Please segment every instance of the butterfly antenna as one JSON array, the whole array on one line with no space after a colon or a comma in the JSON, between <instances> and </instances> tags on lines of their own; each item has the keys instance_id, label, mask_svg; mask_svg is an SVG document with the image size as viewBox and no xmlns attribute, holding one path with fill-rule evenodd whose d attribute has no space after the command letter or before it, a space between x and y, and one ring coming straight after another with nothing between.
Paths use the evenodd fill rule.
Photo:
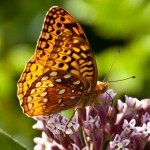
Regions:
<instances>
[{"instance_id":1,"label":"butterfly antenna","mask_svg":"<svg viewBox=\"0 0 150 150\"><path fill-rule=\"evenodd\" d=\"M109 70L105 76L103 80L103 83L109 74L117 58L120 52L120 51L119 49L114 59L112 64L111 65Z\"/></svg>"},{"instance_id":2,"label":"butterfly antenna","mask_svg":"<svg viewBox=\"0 0 150 150\"><path fill-rule=\"evenodd\" d=\"M134 76L133 76L126 78L117 80L109 81L108 82L108 83L113 82L117 82L127 80L133 78L137 78Z\"/></svg>"}]
</instances>

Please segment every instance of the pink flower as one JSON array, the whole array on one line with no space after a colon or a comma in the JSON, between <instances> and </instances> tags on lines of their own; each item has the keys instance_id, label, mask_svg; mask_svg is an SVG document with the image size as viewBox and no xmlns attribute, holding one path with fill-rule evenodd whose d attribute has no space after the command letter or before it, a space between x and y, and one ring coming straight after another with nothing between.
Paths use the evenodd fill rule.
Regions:
<instances>
[{"instance_id":1,"label":"pink flower","mask_svg":"<svg viewBox=\"0 0 150 150\"><path fill-rule=\"evenodd\" d=\"M112 90L108 90L104 93L99 95L98 98L99 103L94 104L90 106L84 108L78 109L73 117L70 121L66 118L60 115L60 113L55 114L47 116L35 117L33 118L38 122L32 127L42 131L42 137L38 138L34 138L34 142L36 143L35 150L43 150L47 149L58 150L100 150L104 149L109 150L116 150L114 149L123 150L130 150L128 149L137 150L137 149L141 150L147 147L150 149L149 145L150 139L150 99L139 100L136 98L125 96L125 103L118 99L117 108L112 106L112 102L116 95Z\"/></svg>"},{"instance_id":2,"label":"pink flower","mask_svg":"<svg viewBox=\"0 0 150 150\"><path fill-rule=\"evenodd\" d=\"M123 139L117 134L114 139L114 140L110 142L110 149L114 149L121 150L119 149L124 150L128 150L130 149L126 148L130 142L130 140L128 139Z\"/></svg>"}]
</instances>

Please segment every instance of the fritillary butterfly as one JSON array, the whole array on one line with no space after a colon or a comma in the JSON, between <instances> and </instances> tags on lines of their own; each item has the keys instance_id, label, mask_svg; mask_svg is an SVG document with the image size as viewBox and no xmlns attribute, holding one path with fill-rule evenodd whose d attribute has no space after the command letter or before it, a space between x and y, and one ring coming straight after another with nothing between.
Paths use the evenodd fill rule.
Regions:
<instances>
[{"instance_id":1,"label":"fritillary butterfly","mask_svg":"<svg viewBox=\"0 0 150 150\"><path fill-rule=\"evenodd\" d=\"M102 83L96 86L98 77L97 68L94 56L92 52L87 38L84 32L79 24L68 12L61 8L57 6L51 8L48 12L46 16L41 34L37 43L35 54L32 57L27 64L25 69L20 78L18 82L18 97L20 101L20 104L23 109L24 113L30 116L47 115L51 114L74 107L84 107L90 105L95 102L98 94L103 92L106 90L108 83Z\"/></svg>"}]
</instances>

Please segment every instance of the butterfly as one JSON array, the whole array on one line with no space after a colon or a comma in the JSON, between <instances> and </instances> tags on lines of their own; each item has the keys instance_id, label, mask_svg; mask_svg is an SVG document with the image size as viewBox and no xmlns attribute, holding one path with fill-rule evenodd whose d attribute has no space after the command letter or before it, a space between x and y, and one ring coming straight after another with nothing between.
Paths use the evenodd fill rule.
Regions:
<instances>
[{"instance_id":1,"label":"butterfly","mask_svg":"<svg viewBox=\"0 0 150 150\"><path fill-rule=\"evenodd\" d=\"M103 82L97 85L98 75L96 63L94 56L87 38L83 30L77 21L66 11L58 6L53 6L47 13L44 22L41 34L38 40L36 48L35 53L26 65L25 69L22 74L18 82L18 93L17 93L23 112L29 116L33 116L46 115L53 114L70 108L77 107L83 107L88 106L95 102L96 98L99 93L103 93L107 89L108 83Z\"/></svg>"}]
</instances>

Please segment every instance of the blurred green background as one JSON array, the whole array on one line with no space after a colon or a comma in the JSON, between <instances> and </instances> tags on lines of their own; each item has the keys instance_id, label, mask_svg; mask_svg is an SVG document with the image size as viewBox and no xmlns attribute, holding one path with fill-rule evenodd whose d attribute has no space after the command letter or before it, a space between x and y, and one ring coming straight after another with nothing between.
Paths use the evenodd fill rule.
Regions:
<instances>
[{"instance_id":1,"label":"blurred green background","mask_svg":"<svg viewBox=\"0 0 150 150\"><path fill-rule=\"evenodd\" d=\"M122 50L106 80L107 81L121 79L135 75L137 79L132 79L121 82L115 82L110 84L110 88L113 88L118 94L118 98L122 98L125 94L129 96L136 97L139 99L150 97L150 41L150 2L147 0L122 0L124 1L116 0L49 0L39 1L35 0L27 1L14 0L16 1L2 0L0 2L0 120L0 128L7 132L24 144L29 149L33 149L34 144L33 142L33 138L40 135L40 133L32 129L32 126L35 122L22 113L16 94L17 90L16 84L24 68L26 63L31 57L33 55L37 40L40 33L44 17L51 6L58 5L64 8L71 13L82 26L89 40L91 47L95 54L99 73L99 79L102 80L109 70L111 65L118 50Z\"/></svg>"}]
</instances>

